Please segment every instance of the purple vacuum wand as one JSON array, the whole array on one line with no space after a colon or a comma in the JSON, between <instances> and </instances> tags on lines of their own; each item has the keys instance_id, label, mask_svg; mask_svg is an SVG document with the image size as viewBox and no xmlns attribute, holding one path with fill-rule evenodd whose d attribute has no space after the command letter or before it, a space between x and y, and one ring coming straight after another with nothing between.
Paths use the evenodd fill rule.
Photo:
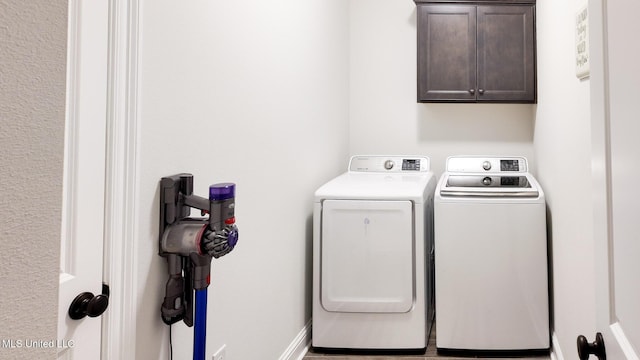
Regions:
<instances>
[{"instance_id":1,"label":"purple vacuum wand","mask_svg":"<svg viewBox=\"0 0 640 360\"><path fill-rule=\"evenodd\" d=\"M168 263L169 277L166 286L165 297L161 307L161 318L168 325L182 320L189 326L193 326L193 291L206 289L210 282L210 266L212 257L218 258L227 254L233 250L238 240L238 230L235 224L235 183L222 183L211 185L209 189L209 199L193 195L193 176L189 174L179 174L162 178L160 185L160 255L166 258ZM201 210L202 214L209 214L208 218L191 218L190 213L192 208Z\"/></svg>"},{"instance_id":2,"label":"purple vacuum wand","mask_svg":"<svg viewBox=\"0 0 640 360\"><path fill-rule=\"evenodd\" d=\"M235 216L234 212L235 206L235 184L231 183L218 183L210 186L209 191L210 212L209 225L204 235L204 240L202 244L203 250L216 258L223 256L232 251L236 244L238 239L238 231L235 222Z\"/></svg>"}]
</instances>

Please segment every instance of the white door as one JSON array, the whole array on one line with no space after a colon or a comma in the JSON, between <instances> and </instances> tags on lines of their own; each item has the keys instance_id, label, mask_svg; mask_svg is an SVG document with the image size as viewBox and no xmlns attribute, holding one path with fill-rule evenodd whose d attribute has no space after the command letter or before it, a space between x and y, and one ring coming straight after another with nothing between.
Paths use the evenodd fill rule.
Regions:
<instances>
[{"instance_id":1,"label":"white door","mask_svg":"<svg viewBox=\"0 0 640 360\"><path fill-rule=\"evenodd\" d=\"M69 306L77 295L84 292L90 292L96 295L102 292L104 211L105 187L105 144L107 85L108 1L70 0L69 5L69 18L67 70L67 111L65 149L64 189L61 240L61 253L58 320L58 357L64 359L100 359L101 331L101 317L72 320L68 314Z\"/></svg>"},{"instance_id":2,"label":"white door","mask_svg":"<svg viewBox=\"0 0 640 360\"><path fill-rule=\"evenodd\" d=\"M592 111L595 217L595 242L597 331L603 334L606 358L614 360L621 359L639 359L640 349L640 287L637 278L640 273L640 224L638 216L640 212L640 188L637 184L640 174L640 145L638 138L640 131L637 94L640 83L640 70L637 60L640 56L640 42L631 39L628 35L640 32L637 15L640 11L640 2L636 0L591 0L590 4L591 52ZM590 342L595 340L595 334L585 334Z\"/></svg>"},{"instance_id":3,"label":"white door","mask_svg":"<svg viewBox=\"0 0 640 360\"><path fill-rule=\"evenodd\" d=\"M322 305L327 311L346 312L377 312L400 313L409 312L413 306L414 292L413 258L414 252L413 229L413 209L411 201L332 200L324 200L322 214L321 268L321 293Z\"/></svg>"}]
</instances>

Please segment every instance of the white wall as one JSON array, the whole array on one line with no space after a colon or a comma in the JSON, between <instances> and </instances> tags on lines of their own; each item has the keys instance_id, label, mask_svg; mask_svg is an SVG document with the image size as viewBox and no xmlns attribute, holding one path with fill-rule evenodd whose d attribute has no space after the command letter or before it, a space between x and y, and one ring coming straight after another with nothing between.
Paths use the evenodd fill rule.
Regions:
<instances>
[{"instance_id":1,"label":"white wall","mask_svg":"<svg viewBox=\"0 0 640 360\"><path fill-rule=\"evenodd\" d=\"M538 178L546 193L550 220L549 230L552 253L553 281L554 339L565 359L578 358L575 342L578 335L583 334L592 337L595 329L595 322L594 283L593 216L591 178L591 139L589 101L589 80L580 81L575 75L574 34L575 16L579 8L586 1L580 0L563 1L537 0L538 70L539 95L536 116L534 144L538 168Z\"/></svg>"},{"instance_id":2,"label":"white wall","mask_svg":"<svg viewBox=\"0 0 640 360\"><path fill-rule=\"evenodd\" d=\"M550 215L550 237L552 242L554 325L555 340L566 358L577 358L574 339L581 333L592 334L595 326L592 314L595 310L593 291L593 261L590 152L589 81L580 82L574 75L574 17L582 0L565 1L537 0L538 105L438 104L417 104L415 100L416 58L416 25L415 6L413 1L351 0L350 139L350 153L417 153L430 156L436 174L442 173L447 155L462 154L511 154L527 156L538 179L546 192Z\"/></svg>"},{"instance_id":3,"label":"white wall","mask_svg":"<svg viewBox=\"0 0 640 360\"><path fill-rule=\"evenodd\" d=\"M224 343L228 359L277 359L310 319L311 225L313 194L317 187L345 170L348 158L348 3L342 0L290 0L226 2L154 0L143 1L140 58L140 194L138 252L140 256L138 269L139 299L136 360L167 358L168 330L158 316L166 279L166 263L158 254L158 183L161 177L180 172L194 173L195 193L206 197L209 184L222 181L237 182L236 216L241 238L234 252L213 262L209 301L207 360ZM191 330L180 323L173 327L174 358L189 358L192 350Z\"/></svg>"},{"instance_id":4,"label":"white wall","mask_svg":"<svg viewBox=\"0 0 640 360\"><path fill-rule=\"evenodd\" d=\"M54 358L56 350L51 348L26 348L25 339L50 341L56 338L57 320L57 289L59 270L60 224L61 219L66 69L67 1L40 1L0 0L0 169L0 192L1 196L0 221L0 341L22 341L22 348L0 347L0 359L35 359Z\"/></svg>"},{"instance_id":5,"label":"white wall","mask_svg":"<svg viewBox=\"0 0 640 360\"><path fill-rule=\"evenodd\" d=\"M534 105L516 104L420 104L416 102L416 10L414 1L369 0L351 0L350 33L350 153L355 154L359 153L394 154L419 154L431 157L433 171L438 175L443 171L447 156L466 154L501 155L522 155L528 157L531 164L535 163L533 148Z\"/></svg>"},{"instance_id":6,"label":"white wall","mask_svg":"<svg viewBox=\"0 0 640 360\"><path fill-rule=\"evenodd\" d=\"M455 153L514 153L536 158L538 177L546 191L553 224L555 336L566 359L575 358L575 336L593 334L593 276L590 185L575 179L590 178L589 157L588 84L573 77L573 16L581 1L538 0L539 102L538 106L415 104L415 6L412 1L353 0L349 3L340 0L213 2L203 0L177 3L166 1L143 1L141 112L139 267L137 272L141 302L138 314L138 359L166 358L167 329L158 319L166 266L157 253L157 184L159 177L187 170L195 174L196 192L204 195L208 184L229 179L238 183L238 223L242 235L237 250L214 263L210 302L209 355L223 343L228 345L228 359L277 358L310 317L310 220L312 190L345 168L348 153L418 153L431 156L437 173L443 169L445 156ZM59 234L64 122L64 85L67 2L27 2L0 0L3 45L0 49L4 85L0 90L2 171L0 178L6 202L1 208L2 269L0 302L1 338L55 339L59 239L39 234ZM0 356L21 359L55 357L51 349L38 349L7 355L0 348ZM184 357L190 346L186 330L175 328L176 358ZM34 219L38 219L38 235L16 243ZM239 163L257 157L257 163ZM38 258L29 256L37 248Z\"/></svg>"}]
</instances>

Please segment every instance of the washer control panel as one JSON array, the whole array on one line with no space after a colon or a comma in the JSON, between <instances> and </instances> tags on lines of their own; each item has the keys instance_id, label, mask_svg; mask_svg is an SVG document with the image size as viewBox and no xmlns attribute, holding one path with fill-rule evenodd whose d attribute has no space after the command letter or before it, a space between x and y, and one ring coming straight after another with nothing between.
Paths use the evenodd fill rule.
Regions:
<instances>
[{"instance_id":1,"label":"washer control panel","mask_svg":"<svg viewBox=\"0 0 640 360\"><path fill-rule=\"evenodd\" d=\"M447 159L447 172L466 173L516 173L523 173L528 172L527 159L523 157L492 157L470 156L454 156Z\"/></svg>"},{"instance_id":2,"label":"washer control panel","mask_svg":"<svg viewBox=\"0 0 640 360\"><path fill-rule=\"evenodd\" d=\"M397 172L407 173L416 172L426 172L430 170L430 162L429 158L421 156L381 156L377 155L371 156L364 156L360 155L351 157L349 165L349 172Z\"/></svg>"}]
</instances>

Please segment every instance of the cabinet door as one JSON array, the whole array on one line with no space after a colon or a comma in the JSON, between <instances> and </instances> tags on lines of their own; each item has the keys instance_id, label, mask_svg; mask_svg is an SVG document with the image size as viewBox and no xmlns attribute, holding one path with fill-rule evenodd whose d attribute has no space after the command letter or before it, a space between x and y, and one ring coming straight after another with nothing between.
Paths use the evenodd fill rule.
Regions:
<instances>
[{"instance_id":1,"label":"cabinet door","mask_svg":"<svg viewBox=\"0 0 640 360\"><path fill-rule=\"evenodd\" d=\"M475 101L476 83L476 6L450 5L421 5L417 7L418 21L417 45L418 51L418 102L435 101Z\"/></svg>"},{"instance_id":2,"label":"cabinet door","mask_svg":"<svg viewBox=\"0 0 640 360\"><path fill-rule=\"evenodd\" d=\"M478 101L535 102L536 98L534 21L534 6L513 6L507 5L505 6L478 6L477 10L478 82L477 97Z\"/></svg>"}]
</instances>

